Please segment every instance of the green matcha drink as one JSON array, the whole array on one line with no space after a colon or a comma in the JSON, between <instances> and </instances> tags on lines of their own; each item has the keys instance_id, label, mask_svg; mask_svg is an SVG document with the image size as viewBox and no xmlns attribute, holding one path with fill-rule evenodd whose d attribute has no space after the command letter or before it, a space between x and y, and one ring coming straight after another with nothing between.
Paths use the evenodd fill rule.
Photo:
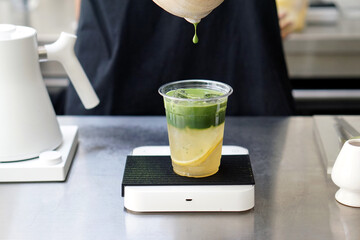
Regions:
<instances>
[{"instance_id":1,"label":"green matcha drink","mask_svg":"<svg viewBox=\"0 0 360 240\"><path fill-rule=\"evenodd\" d=\"M197 44L199 40L197 34L197 27L198 23L194 23L194 28L195 32L193 38L193 43L196 44Z\"/></svg>"},{"instance_id":2,"label":"green matcha drink","mask_svg":"<svg viewBox=\"0 0 360 240\"><path fill-rule=\"evenodd\" d=\"M159 93L164 97L164 102L166 113L169 140L173 170L179 175L191 177L205 177L215 174L218 170L220 163L223 138L225 117L228 96L232 93L232 88L224 83L206 80L185 80L166 84L159 89Z\"/></svg>"}]
</instances>

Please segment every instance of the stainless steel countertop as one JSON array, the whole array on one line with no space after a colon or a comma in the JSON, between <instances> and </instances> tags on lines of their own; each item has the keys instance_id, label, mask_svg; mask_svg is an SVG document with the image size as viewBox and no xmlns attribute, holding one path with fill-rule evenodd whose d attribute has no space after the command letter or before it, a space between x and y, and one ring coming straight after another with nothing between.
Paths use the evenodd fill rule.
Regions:
<instances>
[{"instance_id":1,"label":"stainless steel countertop","mask_svg":"<svg viewBox=\"0 0 360 240\"><path fill-rule=\"evenodd\" d=\"M284 46L285 55L289 71L289 75L293 78L325 78L330 77L343 78L349 78L360 77L360 68L358 67L360 63L360 18L349 19L340 15L338 22L331 24L308 24L302 32L290 34L283 42Z\"/></svg>"},{"instance_id":2,"label":"stainless steel countertop","mask_svg":"<svg viewBox=\"0 0 360 240\"><path fill-rule=\"evenodd\" d=\"M146 145L168 145L165 117L59 117L60 124L71 125L75 124L79 126L79 146L66 183L18 183L0 184L0 239L162 239L267 239L285 240L308 239L348 239L360 240L360 209L346 207L336 202L334 196L337 188L328 176L320 158L313 134L313 121L311 117L227 117L225 131L224 144L242 146L249 149L256 183L255 209L240 213L177 213L133 214L124 210L121 194L121 184L126 157L134 147Z\"/></svg>"}]
</instances>

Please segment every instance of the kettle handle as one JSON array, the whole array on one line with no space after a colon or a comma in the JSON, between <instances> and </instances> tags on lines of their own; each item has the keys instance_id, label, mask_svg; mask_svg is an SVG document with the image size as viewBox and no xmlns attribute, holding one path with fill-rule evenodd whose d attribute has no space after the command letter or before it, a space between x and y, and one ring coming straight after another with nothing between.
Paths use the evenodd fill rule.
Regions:
<instances>
[{"instance_id":1,"label":"kettle handle","mask_svg":"<svg viewBox=\"0 0 360 240\"><path fill-rule=\"evenodd\" d=\"M72 34L62 32L58 40L51 44L43 46L46 50L47 58L49 60L54 60L60 62L63 66L69 77L81 101L86 109L91 109L98 105L100 101L99 100L92 86L85 73L76 56L74 52L74 47L76 40L76 36Z\"/></svg>"}]
</instances>

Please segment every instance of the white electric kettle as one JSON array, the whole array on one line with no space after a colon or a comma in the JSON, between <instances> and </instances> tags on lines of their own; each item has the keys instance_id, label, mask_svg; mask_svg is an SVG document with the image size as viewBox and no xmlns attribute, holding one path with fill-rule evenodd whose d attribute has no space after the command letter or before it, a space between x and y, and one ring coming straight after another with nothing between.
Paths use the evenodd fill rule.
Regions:
<instances>
[{"instance_id":1,"label":"white electric kettle","mask_svg":"<svg viewBox=\"0 0 360 240\"><path fill-rule=\"evenodd\" d=\"M37 157L41 152L52 150L58 147L62 142L62 136L50 98L41 75L39 61L44 60L55 60L61 62L70 78L82 102L87 109L95 107L99 102L98 98L83 70L74 53L74 45L77 37L63 32L60 37L55 43L38 48L36 30L29 27L0 24L0 162L4 162L22 160Z\"/></svg>"}]
</instances>

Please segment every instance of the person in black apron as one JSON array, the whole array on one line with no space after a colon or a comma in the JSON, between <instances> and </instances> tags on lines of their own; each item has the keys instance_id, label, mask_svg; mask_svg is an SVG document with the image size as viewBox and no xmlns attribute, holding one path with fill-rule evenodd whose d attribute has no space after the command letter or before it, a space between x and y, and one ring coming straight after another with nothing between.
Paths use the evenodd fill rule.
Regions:
<instances>
[{"instance_id":1,"label":"person in black apron","mask_svg":"<svg viewBox=\"0 0 360 240\"><path fill-rule=\"evenodd\" d=\"M74 115L164 115L165 111L162 98L157 91L160 86L169 82L187 79L206 79L224 82L232 86L234 90L228 101L227 115L293 115L293 100L283 52L275 1L263 0L226 0L198 24L197 31L199 38L199 44L193 44L194 26L183 19L172 15L159 7L151 0L119 0L113 1L91 0L83 0L78 27L76 49L77 56L94 87L101 101L95 109L85 110L72 86L67 89L65 105L65 114Z\"/></svg>"}]
</instances>

